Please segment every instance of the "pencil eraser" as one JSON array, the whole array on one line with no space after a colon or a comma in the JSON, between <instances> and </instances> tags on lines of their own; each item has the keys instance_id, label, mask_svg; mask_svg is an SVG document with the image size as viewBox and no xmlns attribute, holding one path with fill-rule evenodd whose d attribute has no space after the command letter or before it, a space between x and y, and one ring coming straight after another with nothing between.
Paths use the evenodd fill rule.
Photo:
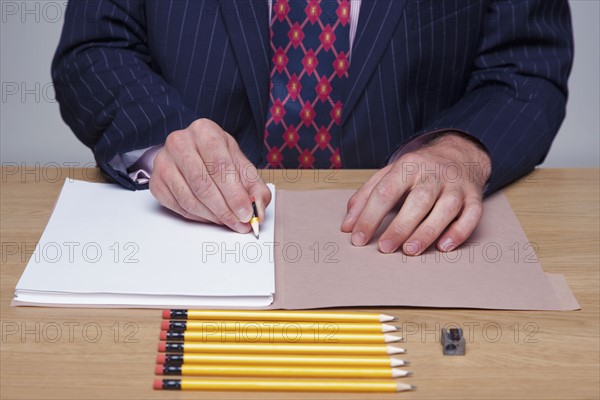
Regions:
<instances>
[{"instance_id":1,"label":"pencil eraser","mask_svg":"<svg viewBox=\"0 0 600 400\"><path fill-rule=\"evenodd\" d=\"M164 366L161 364L160 364L155 367L155 375L163 375Z\"/></svg>"},{"instance_id":2,"label":"pencil eraser","mask_svg":"<svg viewBox=\"0 0 600 400\"><path fill-rule=\"evenodd\" d=\"M161 354L157 354L156 362L159 364L165 364L166 362L166 355L163 353L159 353Z\"/></svg>"},{"instance_id":3,"label":"pencil eraser","mask_svg":"<svg viewBox=\"0 0 600 400\"><path fill-rule=\"evenodd\" d=\"M171 310L163 310L162 313L162 317L165 319L169 319L171 314L170 311Z\"/></svg>"},{"instance_id":4,"label":"pencil eraser","mask_svg":"<svg viewBox=\"0 0 600 400\"><path fill-rule=\"evenodd\" d=\"M162 341L168 340L167 339L167 331L163 330L161 330L159 335L159 339Z\"/></svg>"},{"instance_id":5,"label":"pencil eraser","mask_svg":"<svg viewBox=\"0 0 600 400\"><path fill-rule=\"evenodd\" d=\"M162 321L161 322L161 330L168 330L169 328L170 322L168 320L164 320Z\"/></svg>"},{"instance_id":6,"label":"pencil eraser","mask_svg":"<svg viewBox=\"0 0 600 400\"><path fill-rule=\"evenodd\" d=\"M250 200L251 202L255 202L255 197L254 196L250 196Z\"/></svg>"},{"instance_id":7,"label":"pencil eraser","mask_svg":"<svg viewBox=\"0 0 600 400\"><path fill-rule=\"evenodd\" d=\"M156 390L162 390L163 386L162 380L160 379L155 379L153 383L153 389Z\"/></svg>"},{"instance_id":8,"label":"pencil eraser","mask_svg":"<svg viewBox=\"0 0 600 400\"><path fill-rule=\"evenodd\" d=\"M164 341L160 341L158 345L158 351L161 352L166 352L166 342Z\"/></svg>"}]
</instances>

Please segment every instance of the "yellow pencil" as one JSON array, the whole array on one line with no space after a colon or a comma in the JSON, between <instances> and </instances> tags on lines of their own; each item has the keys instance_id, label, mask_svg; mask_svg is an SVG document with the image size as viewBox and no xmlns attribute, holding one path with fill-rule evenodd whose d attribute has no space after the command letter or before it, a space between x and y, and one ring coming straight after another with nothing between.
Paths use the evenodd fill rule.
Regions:
<instances>
[{"instance_id":1,"label":"yellow pencil","mask_svg":"<svg viewBox=\"0 0 600 400\"><path fill-rule=\"evenodd\" d=\"M396 368L375 368L321 367L273 366L269 367L265 366L237 365L176 365L160 364L156 366L155 373L159 375L206 376L211 376L230 377L235 376L239 377L308 378L350 378L373 379L398 378L410 375L410 372Z\"/></svg>"},{"instance_id":2,"label":"yellow pencil","mask_svg":"<svg viewBox=\"0 0 600 400\"><path fill-rule=\"evenodd\" d=\"M287 391L310 392L396 392L416 389L415 386L397 382L393 380L343 380L321 379L210 379L158 379L154 381L154 390L210 390L233 391Z\"/></svg>"},{"instance_id":3,"label":"yellow pencil","mask_svg":"<svg viewBox=\"0 0 600 400\"><path fill-rule=\"evenodd\" d=\"M334 322L302 322L280 321L242 321L220 320L163 320L161 323L161 330L184 331L231 331L242 330L251 332L260 331L289 331L293 329L300 330L303 332L316 332L325 334L332 333L389 333L398 331L399 327L392 325L378 322L374 323L356 323Z\"/></svg>"},{"instance_id":4,"label":"yellow pencil","mask_svg":"<svg viewBox=\"0 0 600 400\"><path fill-rule=\"evenodd\" d=\"M159 352L184 353L215 353L238 354L268 354L291 355L334 355L365 356L380 356L404 353L404 349L399 347L383 344L317 344L295 343L293 344L283 343L204 343L194 342L178 343L170 342L160 341L158 347Z\"/></svg>"},{"instance_id":5,"label":"yellow pencil","mask_svg":"<svg viewBox=\"0 0 600 400\"><path fill-rule=\"evenodd\" d=\"M159 353L157 356L157 364L181 365L186 364L212 365L216 364L235 365L280 366L316 367L329 366L345 367L349 366L375 368L396 367L409 365L409 362L397 358L386 356L359 356L355 357L351 356L318 356L312 355L308 356L296 355L271 355L261 354L257 355L247 354L196 354L192 353L178 354L171 354Z\"/></svg>"},{"instance_id":6,"label":"yellow pencil","mask_svg":"<svg viewBox=\"0 0 600 400\"><path fill-rule=\"evenodd\" d=\"M254 196L251 196L250 198L251 204L252 202L253 214L250 223L251 227L256 238L257 239L259 239L259 219L258 215L257 208Z\"/></svg>"},{"instance_id":7,"label":"yellow pencil","mask_svg":"<svg viewBox=\"0 0 600 400\"><path fill-rule=\"evenodd\" d=\"M237 310L163 310L163 319L201 320L225 320L246 321L250 320L267 321L286 321L301 322L305 321L322 322L343 322L362 323L389 322L395 319L393 316L383 314L363 312L344 313L340 312L294 311L269 311Z\"/></svg>"},{"instance_id":8,"label":"yellow pencil","mask_svg":"<svg viewBox=\"0 0 600 400\"><path fill-rule=\"evenodd\" d=\"M340 343L355 344L377 344L398 342L402 339L400 336L388 334L350 334L346 333L334 334L326 334L308 333L304 334L300 331L292 330L288 332L252 332L238 331L230 332L226 331L216 332L189 331L181 332L165 331L161 330L159 336L160 340L191 342L200 342L204 343L209 342L234 343L319 343L336 344Z\"/></svg>"}]
</instances>

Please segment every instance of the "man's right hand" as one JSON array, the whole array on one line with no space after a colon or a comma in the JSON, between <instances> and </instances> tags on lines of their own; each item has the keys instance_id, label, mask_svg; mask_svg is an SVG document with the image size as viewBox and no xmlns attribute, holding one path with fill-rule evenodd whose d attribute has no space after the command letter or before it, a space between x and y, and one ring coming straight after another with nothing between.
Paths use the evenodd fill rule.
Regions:
<instances>
[{"instance_id":1,"label":"man's right hand","mask_svg":"<svg viewBox=\"0 0 600 400\"><path fill-rule=\"evenodd\" d=\"M224 131L215 123L206 119L199 119L183 130L172 132L167 138L164 146L155 157L149 186L152 193L160 204L189 219L199 221L225 225L240 233L248 233L251 229L249 222L253 213L250 196L254 196L257 206L260 222L264 220L264 211L271 200L271 193L254 166L244 155L233 137Z\"/></svg>"}]
</instances>

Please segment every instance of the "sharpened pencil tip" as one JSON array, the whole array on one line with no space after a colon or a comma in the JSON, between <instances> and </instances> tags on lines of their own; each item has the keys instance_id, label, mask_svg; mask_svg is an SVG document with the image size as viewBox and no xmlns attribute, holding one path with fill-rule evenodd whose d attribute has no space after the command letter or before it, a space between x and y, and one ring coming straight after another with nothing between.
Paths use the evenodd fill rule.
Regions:
<instances>
[{"instance_id":1,"label":"sharpened pencil tip","mask_svg":"<svg viewBox=\"0 0 600 400\"><path fill-rule=\"evenodd\" d=\"M405 353L406 351L405 349L398 347L390 345L387 345L387 351L388 355L391 355Z\"/></svg>"},{"instance_id":2,"label":"sharpened pencil tip","mask_svg":"<svg viewBox=\"0 0 600 400\"><path fill-rule=\"evenodd\" d=\"M390 322L395 320L396 319L394 316L383 314L381 314L379 318L379 321L383 323L386 322Z\"/></svg>"},{"instance_id":3,"label":"sharpened pencil tip","mask_svg":"<svg viewBox=\"0 0 600 400\"><path fill-rule=\"evenodd\" d=\"M414 390L417 388L416 386L402 383L398 382L396 385L397 389L397 391L401 391Z\"/></svg>"},{"instance_id":4,"label":"sharpened pencil tip","mask_svg":"<svg viewBox=\"0 0 600 400\"><path fill-rule=\"evenodd\" d=\"M251 222L251 227L256 239L259 239L259 223L257 218L253 218Z\"/></svg>"},{"instance_id":5,"label":"sharpened pencil tip","mask_svg":"<svg viewBox=\"0 0 600 400\"><path fill-rule=\"evenodd\" d=\"M389 334L385 333L387 334L384 334L384 341L385 343L389 343L398 342L402 340L402 337L394 335Z\"/></svg>"},{"instance_id":6,"label":"sharpened pencil tip","mask_svg":"<svg viewBox=\"0 0 600 400\"><path fill-rule=\"evenodd\" d=\"M386 333L393 332L397 332L399 331L399 327L392 325L386 324L382 324L382 332Z\"/></svg>"}]
</instances>

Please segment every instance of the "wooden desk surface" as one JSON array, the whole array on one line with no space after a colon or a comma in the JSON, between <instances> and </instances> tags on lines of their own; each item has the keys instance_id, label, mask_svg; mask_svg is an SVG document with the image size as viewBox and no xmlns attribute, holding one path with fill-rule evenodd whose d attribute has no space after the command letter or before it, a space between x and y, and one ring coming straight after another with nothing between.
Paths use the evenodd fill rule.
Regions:
<instances>
[{"instance_id":1,"label":"wooden desk surface","mask_svg":"<svg viewBox=\"0 0 600 400\"><path fill-rule=\"evenodd\" d=\"M79 399L231 398L235 399L292 398L354 399L363 398L454 398L458 399L513 398L541 399L600 398L599 271L599 170L540 170L508 188L506 193L530 240L538 245L538 256L545 271L564 274L582 308L576 312L528 312L444 309L386 308L385 312L397 316L405 330L407 355L415 375L404 381L419 386L417 391L386 395L209 392L205 393L152 391L152 385L160 318L159 310L119 310L10 307L10 301L16 284L32 251L44 228L65 176L101 181L96 170L55 170L50 168L33 171L4 168L2 172L1 201L1 316L2 326L0 399L32 399L36 398ZM373 171L309 172L265 172L265 177L283 188L354 188L368 177ZM443 357L439 342L439 327L449 323L463 326L468 343L466 357Z\"/></svg>"}]
</instances>

